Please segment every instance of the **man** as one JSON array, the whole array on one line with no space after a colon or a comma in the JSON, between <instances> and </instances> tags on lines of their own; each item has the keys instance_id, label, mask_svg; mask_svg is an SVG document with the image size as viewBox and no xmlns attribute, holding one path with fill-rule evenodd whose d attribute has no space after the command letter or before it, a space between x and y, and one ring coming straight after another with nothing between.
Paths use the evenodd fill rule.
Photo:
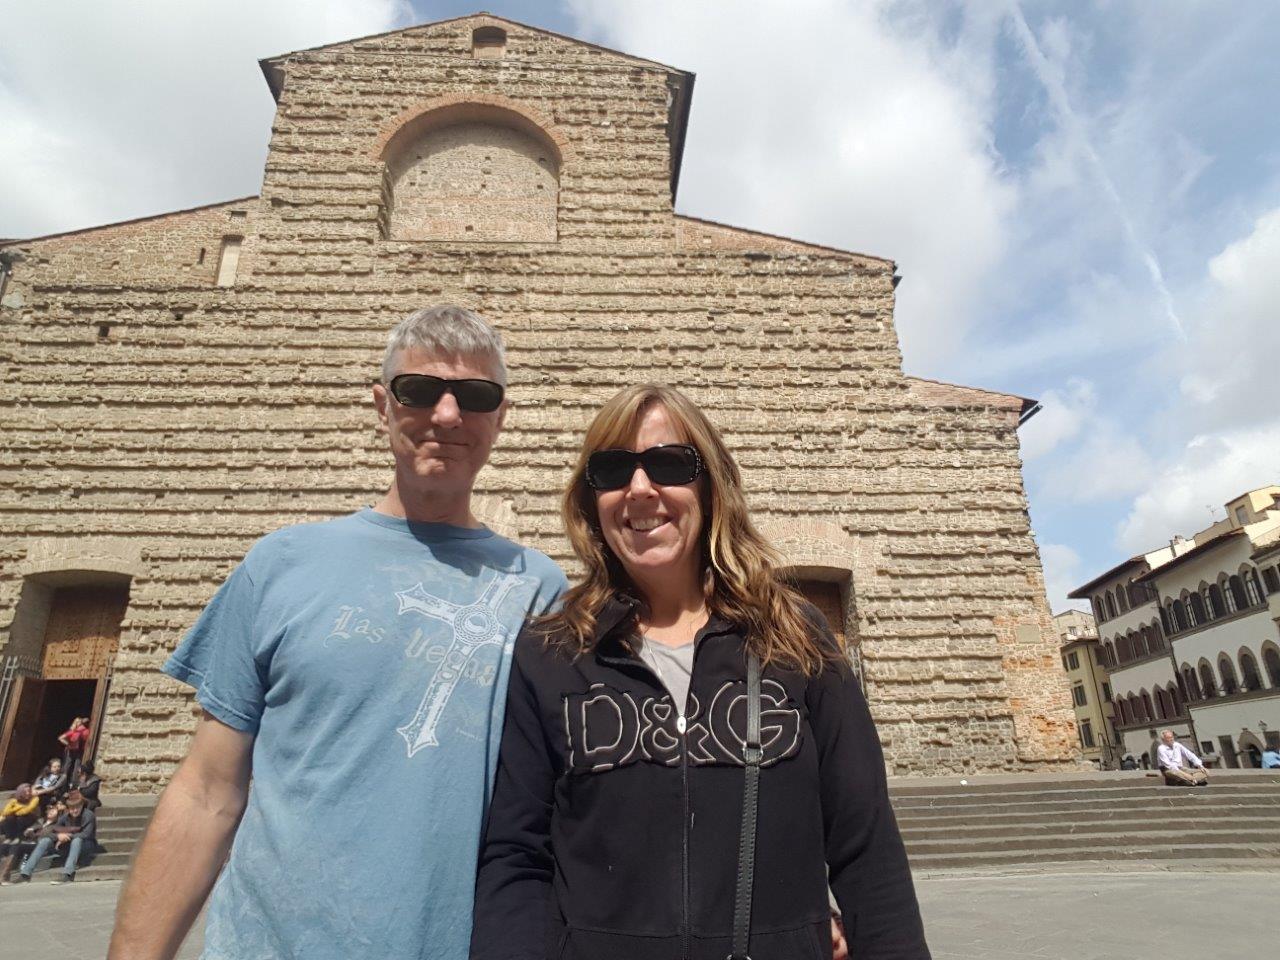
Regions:
<instances>
[{"instance_id":1,"label":"man","mask_svg":"<svg viewBox=\"0 0 1280 960\"><path fill-rule=\"evenodd\" d=\"M1157 761L1166 784L1180 786L1206 786L1208 780L1202 761L1184 745L1176 741L1173 730L1164 730L1161 735L1162 742L1157 748ZM1194 768L1190 770L1184 769L1184 762Z\"/></svg>"},{"instance_id":2,"label":"man","mask_svg":"<svg viewBox=\"0 0 1280 960\"><path fill-rule=\"evenodd\" d=\"M390 487L377 505L337 520L282 529L259 541L222 587L163 669L194 687L204 711L189 752L162 796L121 900L109 956L114 960L172 958L214 884L205 933L205 960L259 957L465 959L469 941L475 872L482 822L493 779L513 641L525 618L545 612L567 585L551 560L492 533L471 512L472 488L507 414L505 362L500 337L479 315L453 306L416 311L392 331L373 400L395 464ZM388 822L380 798L394 798L404 815Z\"/></svg>"},{"instance_id":3,"label":"man","mask_svg":"<svg viewBox=\"0 0 1280 960\"><path fill-rule=\"evenodd\" d=\"M1262 769L1280 769L1280 745L1274 744L1269 744L1263 752L1261 761Z\"/></svg>"},{"instance_id":4,"label":"man","mask_svg":"<svg viewBox=\"0 0 1280 960\"><path fill-rule=\"evenodd\" d=\"M86 807L84 799L78 791L72 790L65 797L66 810L57 818L51 830L44 833L14 879L21 883L29 881L39 861L53 848L65 855L62 873L50 882L57 885L74 881L80 858L84 852L92 852L96 839L96 815Z\"/></svg>"}]
</instances>

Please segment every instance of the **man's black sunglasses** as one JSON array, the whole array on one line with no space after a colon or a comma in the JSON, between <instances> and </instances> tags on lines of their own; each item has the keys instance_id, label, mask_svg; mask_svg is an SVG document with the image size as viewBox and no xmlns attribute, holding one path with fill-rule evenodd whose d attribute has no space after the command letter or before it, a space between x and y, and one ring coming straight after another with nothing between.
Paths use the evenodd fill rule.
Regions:
<instances>
[{"instance_id":1,"label":"man's black sunglasses","mask_svg":"<svg viewBox=\"0 0 1280 960\"><path fill-rule=\"evenodd\" d=\"M405 406L419 408L433 408L446 391L452 393L460 409L465 411L485 413L494 411L501 405L504 395L504 387L496 382L482 379L447 379L424 374L408 373L396 376L390 381L389 389L398 402Z\"/></svg>"},{"instance_id":2,"label":"man's black sunglasses","mask_svg":"<svg viewBox=\"0 0 1280 960\"><path fill-rule=\"evenodd\" d=\"M587 484L597 491L615 490L627 486L631 481L637 467L642 468L651 482L660 485L685 485L693 482L703 472L704 464L696 448L688 444L656 445L638 453L623 449L609 449L595 452L589 456L586 471Z\"/></svg>"}]
</instances>

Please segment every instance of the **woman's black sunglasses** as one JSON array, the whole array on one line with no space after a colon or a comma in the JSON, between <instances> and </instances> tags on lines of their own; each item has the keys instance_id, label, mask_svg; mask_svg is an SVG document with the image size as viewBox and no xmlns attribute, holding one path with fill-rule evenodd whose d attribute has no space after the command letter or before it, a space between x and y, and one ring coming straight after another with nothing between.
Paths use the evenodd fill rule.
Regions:
<instances>
[{"instance_id":1,"label":"woman's black sunglasses","mask_svg":"<svg viewBox=\"0 0 1280 960\"><path fill-rule=\"evenodd\" d=\"M446 379L425 374L407 373L396 376L390 381L389 389L398 402L405 406L419 408L433 408L447 390L452 393L460 409L465 411L485 413L494 411L501 405L504 395L504 387L498 383L482 379Z\"/></svg>"},{"instance_id":2,"label":"woman's black sunglasses","mask_svg":"<svg viewBox=\"0 0 1280 960\"><path fill-rule=\"evenodd\" d=\"M638 453L623 449L609 449L595 452L588 457L586 479L589 486L598 491L614 490L627 486L631 481L637 467L642 468L651 482L660 485L683 485L691 483L703 472L704 464L696 448L688 444L656 445Z\"/></svg>"}]
</instances>

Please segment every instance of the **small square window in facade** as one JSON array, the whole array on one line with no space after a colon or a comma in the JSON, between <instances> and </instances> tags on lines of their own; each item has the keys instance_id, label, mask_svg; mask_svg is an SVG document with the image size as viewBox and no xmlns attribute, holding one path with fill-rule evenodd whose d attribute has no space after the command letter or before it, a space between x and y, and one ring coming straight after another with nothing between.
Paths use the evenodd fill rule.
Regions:
<instances>
[{"instance_id":1,"label":"small square window in facade","mask_svg":"<svg viewBox=\"0 0 1280 960\"><path fill-rule=\"evenodd\" d=\"M1102 685L1102 690L1104 698L1106 702L1112 702L1112 694L1111 689L1108 683L1104 682Z\"/></svg>"},{"instance_id":2,"label":"small square window in facade","mask_svg":"<svg viewBox=\"0 0 1280 960\"><path fill-rule=\"evenodd\" d=\"M1068 659L1069 669L1074 670L1079 668L1079 660L1077 651L1073 651L1068 654Z\"/></svg>"}]
</instances>

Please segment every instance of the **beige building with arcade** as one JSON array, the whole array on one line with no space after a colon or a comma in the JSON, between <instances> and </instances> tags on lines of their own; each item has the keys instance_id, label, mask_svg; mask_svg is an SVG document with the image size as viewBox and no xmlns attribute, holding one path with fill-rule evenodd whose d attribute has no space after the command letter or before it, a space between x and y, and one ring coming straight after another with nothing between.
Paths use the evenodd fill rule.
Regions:
<instances>
[{"instance_id":1,"label":"beige building with arcade","mask_svg":"<svg viewBox=\"0 0 1280 960\"><path fill-rule=\"evenodd\" d=\"M1229 768L1259 767L1265 747L1280 747L1280 486L1268 485L1243 494L1225 504L1226 517L1189 537L1174 536L1169 545L1127 560L1071 592L1070 597L1090 600L1098 623L1103 663L1109 668L1116 707L1116 725L1123 751L1154 765L1159 731L1167 728L1209 764Z\"/></svg>"},{"instance_id":2,"label":"beige building with arcade","mask_svg":"<svg viewBox=\"0 0 1280 960\"><path fill-rule=\"evenodd\" d=\"M512 409L504 437L479 481L479 514L494 528L567 562L556 502L588 417L623 383L674 381L710 412L741 460L756 518L784 554L794 575L854 645L892 773L1045 770L1075 765L1077 736L1025 500L1016 429L1035 406L1019 397L905 377L894 324L893 262L702 220L674 212L693 74L484 14L274 57L260 64L278 106L259 196L0 246L0 334L9 372L0 391L5 438L0 518L1 781L11 782L50 753L50 739L73 713L93 716L100 767L116 790L158 790L184 752L195 718L191 694L156 670L254 539L279 526L331 517L371 502L387 483L388 461L368 399L387 329L412 309L446 300L478 309L504 332L510 351Z\"/></svg>"}]
</instances>

